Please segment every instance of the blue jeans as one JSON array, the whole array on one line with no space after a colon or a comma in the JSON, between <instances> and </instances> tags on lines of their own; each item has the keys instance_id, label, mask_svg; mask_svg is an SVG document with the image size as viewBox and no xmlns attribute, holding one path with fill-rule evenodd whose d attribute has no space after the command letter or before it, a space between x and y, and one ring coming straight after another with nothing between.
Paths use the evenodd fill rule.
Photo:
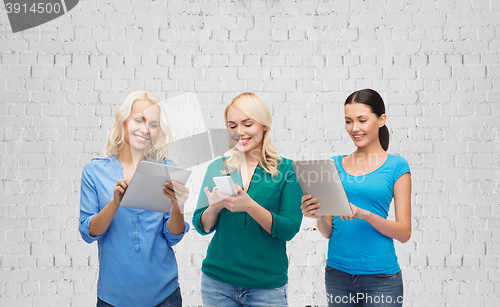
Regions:
<instances>
[{"instance_id":1,"label":"blue jeans","mask_svg":"<svg viewBox=\"0 0 500 307\"><path fill-rule=\"evenodd\" d=\"M182 300L180 288L177 288L173 293L162 302L159 304L154 307L182 307ZM103 301L98 297L97 303L96 307L112 307L114 306Z\"/></svg>"},{"instance_id":2,"label":"blue jeans","mask_svg":"<svg viewBox=\"0 0 500 307\"><path fill-rule=\"evenodd\" d=\"M332 268L327 265L325 269L325 282L328 306L356 307L360 306L367 307L398 307L402 306L403 300L403 284L401 271L393 274L352 275L336 269Z\"/></svg>"},{"instance_id":3,"label":"blue jeans","mask_svg":"<svg viewBox=\"0 0 500 307\"><path fill-rule=\"evenodd\" d=\"M217 281L202 273L201 282L201 291L202 305L205 307L232 307L251 306L255 307L262 306L271 306L275 307L284 306L288 306L287 291L287 284L280 288L270 289L242 288Z\"/></svg>"}]
</instances>

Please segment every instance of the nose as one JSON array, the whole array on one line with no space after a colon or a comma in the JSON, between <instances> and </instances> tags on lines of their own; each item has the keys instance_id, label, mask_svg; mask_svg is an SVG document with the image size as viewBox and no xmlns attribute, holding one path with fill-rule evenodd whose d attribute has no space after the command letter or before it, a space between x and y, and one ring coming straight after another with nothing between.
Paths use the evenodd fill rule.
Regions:
<instances>
[{"instance_id":1,"label":"nose","mask_svg":"<svg viewBox=\"0 0 500 307\"><path fill-rule=\"evenodd\" d=\"M244 126L243 125L239 125L237 131L237 132L241 138L242 134L243 136L245 132L244 130Z\"/></svg>"},{"instance_id":2,"label":"nose","mask_svg":"<svg viewBox=\"0 0 500 307\"><path fill-rule=\"evenodd\" d=\"M352 131L355 132L359 130L359 127L357 123L355 121L352 126Z\"/></svg>"},{"instance_id":3,"label":"nose","mask_svg":"<svg viewBox=\"0 0 500 307\"><path fill-rule=\"evenodd\" d=\"M144 133L149 134L149 125L147 121L143 121L142 125L141 123L140 131Z\"/></svg>"}]
</instances>

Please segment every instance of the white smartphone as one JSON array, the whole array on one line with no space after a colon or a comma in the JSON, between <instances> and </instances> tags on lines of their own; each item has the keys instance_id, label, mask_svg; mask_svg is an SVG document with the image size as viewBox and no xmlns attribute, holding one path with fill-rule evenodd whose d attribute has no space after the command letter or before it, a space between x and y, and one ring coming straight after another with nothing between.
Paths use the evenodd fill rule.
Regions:
<instances>
[{"instance_id":1,"label":"white smartphone","mask_svg":"<svg viewBox=\"0 0 500 307\"><path fill-rule=\"evenodd\" d=\"M229 196L235 196L238 194L235 188L234 183L231 177L229 176L222 176L218 177L213 177L213 179L217 187L222 194Z\"/></svg>"}]
</instances>

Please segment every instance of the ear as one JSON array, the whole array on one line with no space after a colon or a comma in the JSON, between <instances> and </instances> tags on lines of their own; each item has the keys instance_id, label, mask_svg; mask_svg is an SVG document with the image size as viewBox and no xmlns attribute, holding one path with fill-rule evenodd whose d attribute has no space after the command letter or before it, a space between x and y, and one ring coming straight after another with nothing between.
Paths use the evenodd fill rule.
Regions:
<instances>
[{"instance_id":1,"label":"ear","mask_svg":"<svg viewBox=\"0 0 500 307\"><path fill-rule=\"evenodd\" d=\"M266 126L264 126L264 131L267 131L268 130Z\"/></svg>"},{"instance_id":2,"label":"ear","mask_svg":"<svg viewBox=\"0 0 500 307\"><path fill-rule=\"evenodd\" d=\"M382 114L379 118L379 128L383 127L385 125L387 116L385 115L387 114Z\"/></svg>"}]
</instances>

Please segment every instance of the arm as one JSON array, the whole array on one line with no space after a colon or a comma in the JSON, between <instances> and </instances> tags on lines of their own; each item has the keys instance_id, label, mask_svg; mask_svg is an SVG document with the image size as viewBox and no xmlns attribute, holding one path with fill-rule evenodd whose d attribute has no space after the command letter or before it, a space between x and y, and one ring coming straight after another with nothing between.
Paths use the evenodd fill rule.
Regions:
<instances>
[{"instance_id":1,"label":"arm","mask_svg":"<svg viewBox=\"0 0 500 307\"><path fill-rule=\"evenodd\" d=\"M220 202L213 202L202 214L200 220L203 231L208 234L212 231L216 224L218 220L218 218L220 211L224 208ZM213 200L213 196L212 196L215 192L211 193L208 191L208 187L205 187L205 192L208 198Z\"/></svg>"},{"instance_id":2,"label":"arm","mask_svg":"<svg viewBox=\"0 0 500 307\"><path fill-rule=\"evenodd\" d=\"M238 193L238 195L230 197L222 194L217 191L222 199L222 203L225 208L232 212L247 212L269 235L273 235L273 226L275 225L274 220L282 214L278 215L269 211L260 205L247 194L239 185L235 184L235 187ZM291 239L296 232L289 238Z\"/></svg>"},{"instance_id":3,"label":"arm","mask_svg":"<svg viewBox=\"0 0 500 307\"><path fill-rule=\"evenodd\" d=\"M254 200L237 184L235 184L236 191L239 193L235 196L228 196L223 194L219 191L215 189L213 194L217 194L218 198L222 200L221 201L222 206L232 212L247 212L264 230L270 234L272 234L273 216L271 212L264 208L260 205Z\"/></svg>"},{"instance_id":4,"label":"arm","mask_svg":"<svg viewBox=\"0 0 500 307\"><path fill-rule=\"evenodd\" d=\"M262 229L273 237L288 241L292 239L299 230L302 219L302 214L300 210L300 205L299 198L303 195L294 171L290 170L283 175L285 182L282 187L279 210L279 214L269 211L261 206L251 198L246 192L236 185L236 190L239 192L237 196L224 198L222 202L225 208L232 212L243 211L247 212L262 228Z\"/></svg>"},{"instance_id":5,"label":"arm","mask_svg":"<svg viewBox=\"0 0 500 307\"><path fill-rule=\"evenodd\" d=\"M130 179L120 179L115 186L114 191L113 197L103 209L98 213L94 216L90 222L89 229L89 235L95 237L103 235L106 232L110 225L119 207L119 205L127 187L130 182Z\"/></svg>"},{"instance_id":6,"label":"arm","mask_svg":"<svg viewBox=\"0 0 500 307\"><path fill-rule=\"evenodd\" d=\"M163 190L164 195L168 196L172 201L172 206L170 210L170 214L167 223L167 228L170 233L174 235L179 235L185 232L186 225L184 219L184 214L181 210L180 206L184 205L188 197L189 193L189 189L180 183L176 181L171 181L173 182L168 182L164 185Z\"/></svg>"},{"instance_id":7,"label":"arm","mask_svg":"<svg viewBox=\"0 0 500 307\"><path fill-rule=\"evenodd\" d=\"M291 240L299 231L303 216L300 207L300 199L303 195L303 193L294 171L290 163L288 170L283 175L285 182L281 191L280 208L279 214L272 212L273 219L272 230L272 237L274 237L287 241Z\"/></svg>"},{"instance_id":8,"label":"arm","mask_svg":"<svg viewBox=\"0 0 500 307\"><path fill-rule=\"evenodd\" d=\"M193 215L192 224L200 235L206 235L214 231L218 221L219 212L224 208L219 201L215 198L215 185L212 178L217 175L218 170L217 167L218 160L209 166L205 175L200 191L196 209ZM209 193L211 189L213 193Z\"/></svg>"},{"instance_id":9,"label":"arm","mask_svg":"<svg viewBox=\"0 0 500 307\"><path fill-rule=\"evenodd\" d=\"M319 218L317 218L317 225L320 232L326 239L329 239L332 233L333 229L332 223L333 217L331 216L319 216Z\"/></svg>"},{"instance_id":10,"label":"arm","mask_svg":"<svg viewBox=\"0 0 500 307\"><path fill-rule=\"evenodd\" d=\"M94 237L90 235L89 231L90 223L94 217L98 214L100 209L99 202L96 189L93 178L93 171L92 164L88 163L84 168L82 174L81 182L80 203L80 208L79 231L81 235L83 240L88 243L92 243L94 241L99 239L101 237Z\"/></svg>"},{"instance_id":11,"label":"arm","mask_svg":"<svg viewBox=\"0 0 500 307\"><path fill-rule=\"evenodd\" d=\"M114 196L102 210L99 202L97 189L94 182L98 179L95 179L94 166L94 162L89 162L83 169L81 181L80 210L79 231L81 234L83 240L88 243L98 240L107 230L119 206L114 200ZM115 186L114 192L119 190L123 191L127 183L123 181Z\"/></svg>"},{"instance_id":12,"label":"arm","mask_svg":"<svg viewBox=\"0 0 500 307\"><path fill-rule=\"evenodd\" d=\"M170 233L174 235L179 235L183 233L184 233L185 227L184 215L181 212L179 206L173 206L170 210L170 214L169 218L167 222L167 228Z\"/></svg>"},{"instance_id":13,"label":"arm","mask_svg":"<svg viewBox=\"0 0 500 307\"><path fill-rule=\"evenodd\" d=\"M169 247L173 246L180 242L184 236L189 230L190 227L188 223L184 221L184 217L181 210L178 206L172 206L169 212L164 215L163 235L166 240Z\"/></svg>"},{"instance_id":14,"label":"arm","mask_svg":"<svg viewBox=\"0 0 500 307\"><path fill-rule=\"evenodd\" d=\"M261 206L256 202L252 199L250 198L251 203L249 209L247 209L247 213L264 229L267 233L272 234L273 218L273 216L270 211L269 211Z\"/></svg>"},{"instance_id":15,"label":"arm","mask_svg":"<svg viewBox=\"0 0 500 307\"><path fill-rule=\"evenodd\" d=\"M354 214L346 218L351 220L356 217L366 220L371 225L381 233L386 236L397 240L403 243L407 242L411 236L411 177L409 173L405 173L398 179L394 185L394 198L395 214L396 220L394 221L388 220L370 212L359 208L351 204Z\"/></svg>"},{"instance_id":16,"label":"arm","mask_svg":"<svg viewBox=\"0 0 500 307\"><path fill-rule=\"evenodd\" d=\"M93 218L90 222L89 228L89 232L90 236L95 237L103 235L109 227L120 205L115 203L113 197L104 208L97 214Z\"/></svg>"},{"instance_id":17,"label":"arm","mask_svg":"<svg viewBox=\"0 0 500 307\"><path fill-rule=\"evenodd\" d=\"M324 238L329 239L333 230L332 222L333 218L332 216L321 216L323 215L317 216L313 214L320 210L321 203L317 203L318 199L311 196L313 195L304 195L301 200L302 204L301 206L302 212L304 216L312 218L316 218L318 229Z\"/></svg>"}]
</instances>

